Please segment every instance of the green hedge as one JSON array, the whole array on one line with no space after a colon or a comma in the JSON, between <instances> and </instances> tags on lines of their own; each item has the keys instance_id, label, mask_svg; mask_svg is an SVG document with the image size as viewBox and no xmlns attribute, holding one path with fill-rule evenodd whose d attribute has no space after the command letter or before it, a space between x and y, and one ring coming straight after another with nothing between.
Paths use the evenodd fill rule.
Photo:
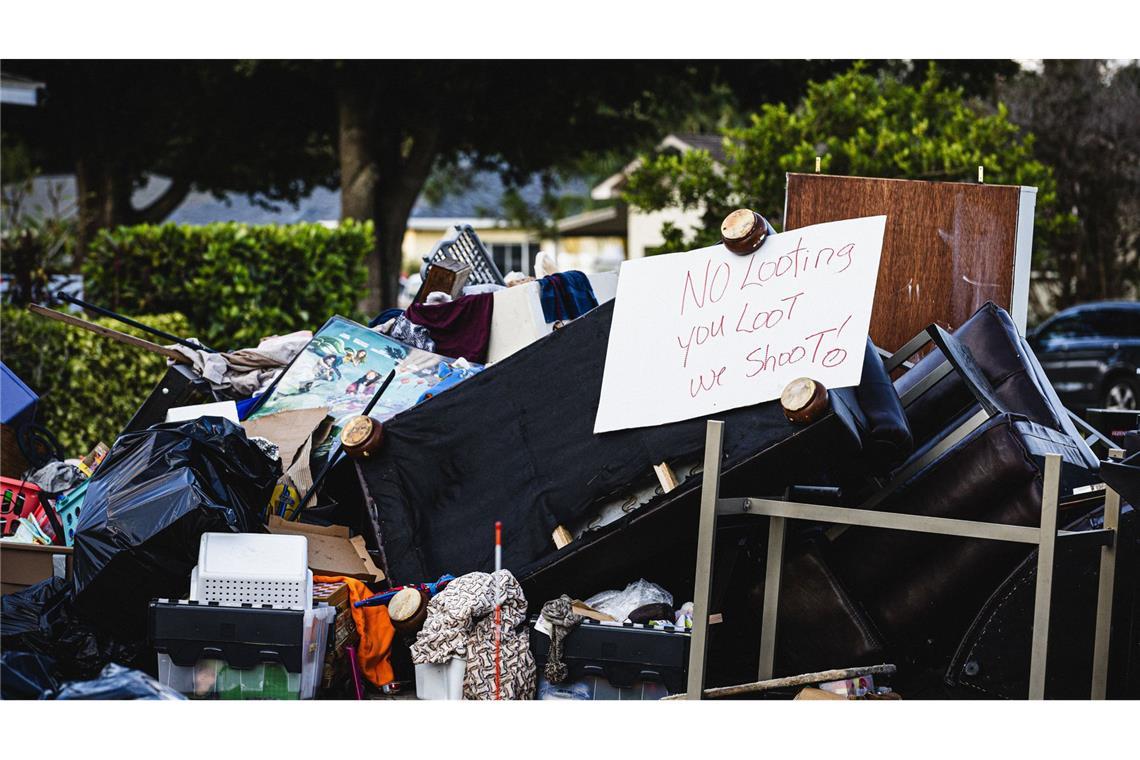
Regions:
<instances>
[{"instance_id":1,"label":"green hedge","mask_svg":"<svg viewBox=\"0 0 1140 760\"><path fill-rule=\"evenodd\" d=\"M366 281L365 260L372 247L372 224L345 222L332 229L316 223L255 226L233 223L220 223L198 226L168 224L123 227L99 233L84 262L85 291L89 301L132 315L180 312L189 320L191 335L222 351L256 345L263 336L317 328L334 314L360 318L356 305L362 300Z\"/></svg>"},{"instance_id":2,"label":"green hedge","mask_svg":"<svg viewBox=\"0 0 1140 760\"><path fill-rule=\"evenodd\" d=\"M67 457L82 457L100 440L110 445L165 372L166 360L162 357L31 313L17 307L5 305L0 312L0 359L41 397L37 420L58 437ZM180 313L142 317L140 321L170 332L185 333L190 326ZM151 337L112 320L98 320L101 324L146 338Z\"/></svg>"}]
</instances>

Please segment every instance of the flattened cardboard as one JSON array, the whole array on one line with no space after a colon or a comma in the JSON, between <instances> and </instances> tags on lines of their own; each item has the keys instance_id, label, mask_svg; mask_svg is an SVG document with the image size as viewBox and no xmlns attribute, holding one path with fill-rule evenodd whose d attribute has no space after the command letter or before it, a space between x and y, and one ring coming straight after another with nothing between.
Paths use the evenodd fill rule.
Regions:
<instances>
[{"instance_id":1,"label":"flattened cardboard","mask_svg":"<svg viewBox=\"0 0 1140 760\"><path fill-rule=\"evenodd\" d=\"M349 528L342 526L317 526L288 521L276 516L271 516L268 525L269 532L274 534L301 535L308 539L308 565L315 575L352 577L367 582L376 582L384 579L384 573L376 566L367 552L363 537L350 537Z\"/></svg>"},{"instance_id":2,"label":"flattened cardboard","mask_svg":"<svg viewBox=\"0 0 1140 760\"><path fill-rule=\"evenodd\" d=\"M62 557L66 568L64 577L71 577L73 548L63 546L46 546L8 541L2 541L0 545L0 593L7 594L12 593L51 577L57 573L59 564L53 557Z\"/></svg>"},{"instance_id":3,"label":"flattened cardboard","mask_svg":"<svg viewBox=\"0 0 1140 760\"><path fill-rule=\"evenodd\" d=\"M812 687L806 687L799 692L794 698L794 700L821 700L826 701L835 700L846 701L847 698L836 694Z\"/></svg>"}]
</instances>

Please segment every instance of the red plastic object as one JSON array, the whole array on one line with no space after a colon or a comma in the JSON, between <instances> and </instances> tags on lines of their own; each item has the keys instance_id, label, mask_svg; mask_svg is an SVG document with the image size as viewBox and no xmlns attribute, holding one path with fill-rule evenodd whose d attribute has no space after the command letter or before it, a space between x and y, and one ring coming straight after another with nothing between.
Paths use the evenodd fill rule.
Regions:
<instances>
[{"instance_id":1,"label":"red plastic object","mask_svg":"<svg viewBox=\"0 0 1140 760\"><path fill-rule=\"evenodd\" d=\"M0 500L0 523L3 527L1 532L4 537L13 535L17 531L19 518L26 517L34 519L41 527L45 527L49 536L54 533L39 502L40 487L28 482L4 477L0 477Z\"/></svg>"}]
</instances>

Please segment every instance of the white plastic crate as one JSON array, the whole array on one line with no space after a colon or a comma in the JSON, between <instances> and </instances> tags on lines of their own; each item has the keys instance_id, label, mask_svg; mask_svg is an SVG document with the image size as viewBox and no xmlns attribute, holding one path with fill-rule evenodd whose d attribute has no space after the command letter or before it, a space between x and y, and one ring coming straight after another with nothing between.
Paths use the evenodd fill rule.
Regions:
<instances>
[{"instance_id":1,"label":"white plastic crate","mask_svg":"<svg viewBox=\"0 0 1140 760\"><path fill-rule=\"evenodd\" d=\"M463 683L467 663L467 659L453 656L443 663L415 664L416 696L422 700L461 700L463 696Z\"/></svg>"},{"instance_id":2,"label":"white plastic crate","mask_svg":"<svg viewBox=\"0 0 1140 760\"><path fill-rule=\"evenodd\" d=\"M308 610L312 604L312 573L308 569L307 539L303 536L241 533L206 533L201 538L198 566L192 571L190 600L206 602L265 604Z\"/></svg>"}]
</instances>

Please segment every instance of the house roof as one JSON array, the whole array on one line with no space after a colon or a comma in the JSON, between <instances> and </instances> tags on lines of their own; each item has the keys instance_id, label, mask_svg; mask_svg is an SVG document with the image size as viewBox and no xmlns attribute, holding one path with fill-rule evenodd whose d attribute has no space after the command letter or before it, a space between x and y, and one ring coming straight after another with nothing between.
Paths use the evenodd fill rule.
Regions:
<instances>
[{"instance_id":1,"label":"house roof","mask_svg":"<svg viewBox=\"0 0 1140 760\"><path fill-rule=\"evenodd\" d=\"M270 208L265 208L241 194L229 193L220 199L207 192L191 192L167 220L175 223L200 224L222 221L232 221L253 224L285 224L301 222L335 223L340 217L340 191L317 187L295 205L284 202L269 202ZM504 223L503 197L507 189L497 172L477 172L461 190L452 192L433 202L420 195L409 217L421 227L443 229L455 223L470 223L485 227ZM75 214L75 180L69 175L37 177L23 206L24 212L33 216L53 215L53 209L58 208L58 215L67 218ZM132 196L135 205L145 205L161 194L169 181L155 176ZM536 179L519 189L521 197L529 204L538 205L542 195L542 184ZM581 179L562 183L558 190L567 194L586 194L588 187ZM53 192L57 201L51 201Z\"/></svg>"},{"instance_id":2,"label":"house roof","mask_svg":"<svg viewBox=\"0 0 1140 760\"><path fill-rule=\"evenodd\" d=\"M680 142L695 150L706 150L717 163L724 163L726 156L724 145L724 137L720 135L697 134L691 133L680 133L673 136Z\"/></svg>"},{"instance_id":3,"label":"house roof","mask_svg":"<svg viewBox=\"0 0 1140 760\"><path fill-rule=\"evenodd\" d=\"M708 135L692 133L671 133L661 140L655 150L659 152L672 148L684 153L693 150L706 150L715 161L722 164L725 160L724 137L717 135ZM591 190L591 197L596 200L605 200L617 198L619 190L623 187L629 176L641 166L642 162L641 158L636 158L616 173L605 179Z\"/></svg>"}]
</instances>

